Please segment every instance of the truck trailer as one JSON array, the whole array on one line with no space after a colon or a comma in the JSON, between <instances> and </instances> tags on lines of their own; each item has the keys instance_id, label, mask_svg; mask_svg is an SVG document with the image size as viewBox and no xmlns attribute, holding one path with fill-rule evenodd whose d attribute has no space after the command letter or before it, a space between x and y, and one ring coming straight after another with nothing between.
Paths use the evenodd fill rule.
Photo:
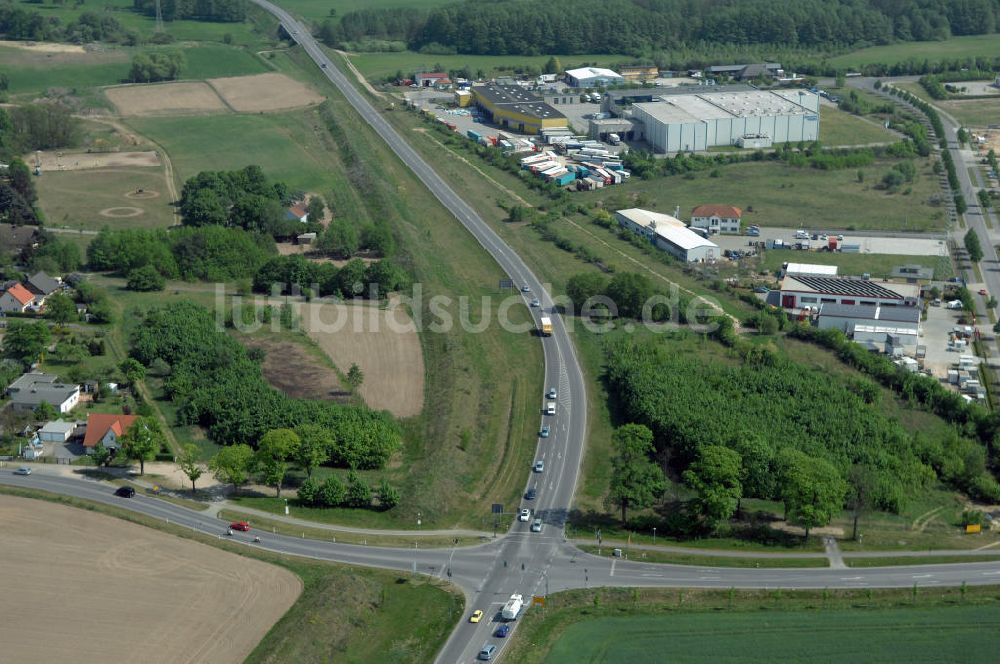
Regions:
<instances>
[{"instance_id":1,"label":"truck trailer","mask_svg":"<svg viewBox=\"0 0 1000 664\"><path fill-rule=\"evenodd\" d=\"M551 336L552 332L552 323L550 317L541 317L540 322L540 326L541 332L543 336Z\"/></svg>"},{"instance_id":2,"label":"truck trailer","mask_svg":"<svg viewBox=\"0 0 1000 664\"><path fill-rule=\"evenodd\" d=\"M502 610L501 617L506 621L516 620L523 606L523 596L519 594L512 594L509 599L505 604Z\"/></svg>"}]
</instances>

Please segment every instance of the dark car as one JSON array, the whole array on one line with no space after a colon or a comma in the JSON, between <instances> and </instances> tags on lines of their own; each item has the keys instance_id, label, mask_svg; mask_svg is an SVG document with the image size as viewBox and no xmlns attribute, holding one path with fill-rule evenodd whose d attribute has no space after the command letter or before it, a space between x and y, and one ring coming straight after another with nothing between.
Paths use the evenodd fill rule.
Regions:
<instances>
[{"instance_id":1,"label":"dark car","mask_svg":"<svg viewBox=\"0 0 1000 664\"><path fill-rule=\"evenodd\" d=\"M525 495L525 499L528 500L532 500L536 498L537 494L537 492L535 488L529 488Z\"/></svg>"},{"instance_id":2,"label":"dark car","mask_svg":"<svg viewBox=\"0 0 1000 664\"><path fill-rule=\"evenodd\" d=\"M134 497L135 493L135 488L128 486L124 486L119 488L115 491L115 495L119 497L130 498Z\"/></svg>"},{"instance_id":3,"label":"dark car","mask_svg":"<svg viewBox=\"0 0 1000 664\"><path fill-rule=\"evenodd\" d=\"M508 636L510 632L510 625L506 624L501 624L496 630L494 634L495 637L503 638Z\"/></svg>"}]
</instances>

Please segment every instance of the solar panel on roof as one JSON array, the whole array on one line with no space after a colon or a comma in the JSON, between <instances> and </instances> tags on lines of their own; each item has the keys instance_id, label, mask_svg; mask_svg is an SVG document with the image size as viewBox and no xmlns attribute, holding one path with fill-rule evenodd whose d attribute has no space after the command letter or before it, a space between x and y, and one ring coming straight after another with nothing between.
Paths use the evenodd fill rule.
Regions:
<instances>
[{"instance_id":1,"label":"solar panel on roof","mask_svg":"<svg viewBox=\"0 0 1000 664\"><path fill-rule=\"evenodd\" d=\"M852 295L874 297L889 299L903 299L902 295L875 282L852 279L839 279L801 275L794 278L798 282L818 292L839 295Z\"/></svg>"}]
</instances>

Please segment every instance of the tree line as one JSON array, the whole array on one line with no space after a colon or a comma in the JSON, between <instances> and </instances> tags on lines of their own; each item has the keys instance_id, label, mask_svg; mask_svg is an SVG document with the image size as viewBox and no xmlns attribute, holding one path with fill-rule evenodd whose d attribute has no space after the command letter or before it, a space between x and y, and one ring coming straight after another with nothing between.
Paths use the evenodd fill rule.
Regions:
<instances>
[{"instance_id":1,"label":"tree line","mask_svg":"<svg viewBox=\"0 0 1000 664\"><path fill-rule=\"evenodd\" d=\"M214 22L241 22L245 20L247 15L247 0L160 0L159 4L162 17L164 21L184 20L196 20ZM156 15L157 0L133 0L133 10L151 17Z\"/></svg>"},{"instance_id":2,"label":"tree line","mask_svg":"<svg viewBox=\"0 0 1000 664\"><path fill-rule=\"evenodd\" d=\"M138 323L131 337L130 356L148 368L155 363L165 368L164 391L177 406L177 425L196 424L205 428L213 441L223 445L240 444L256 447L268 431L314 425L328 431L332 440L327 461L336 466L362 469L381 468L401 444L400 431L390 415L361 407L288 397L268 385L261 370L258 354L252 357L245 347L218 327L211 311L190 302L179 302L138 314Z\"/></svg>"},{"instance_id":3,"label":"tree line","mask_svg":"<svg viewBox=\"0 0 1000 664\"><path fill-rule=\"evenodd\" d=\"M134 83L148 83L173 80L178 79L185 64L185 59L181 51L154 51L145 53L139 53L133 56L128 76L128 80Z\"/></svg>"},{"instance_id":4,"label":"tree line","mask_svg":"<svg viewBox=\"0 0 1000 664\"><path fill-rule=\"evenodd\" d=\"M817 47L883 44L895 41L939 40L954 35L989 34L997 31L1000 5L996 0L905 0L889 3L878 0L797 0L776 5L764 0L747 0L737 3L692 3L685 0L607 0L587 2L555 0L541 4L528 0L511 0L498 3L460 2L429 9L362 9L344 14L339 20L330 20L320 29L320 36L331 45L372 39L405 41L411 49L426 52L501 55L575 54L580 53L640 54L700 43Z\"/></svg>"},{"instance_id":5,"label":"tree line","mask_svg":"<svg viewBox=\"0 0 1000 664\"><path fill-rule=\"evenodd\" d=\"M84 12L65 24L57 17L32 10L10 0L0 1L0 34L4 34L6 39L15 40L48 41L80 43L88 43L98 41L133 45L139 42L138 37L134 32L126 30L116 18L110 15L91 12Z\"/></svg>"}]
</instances>

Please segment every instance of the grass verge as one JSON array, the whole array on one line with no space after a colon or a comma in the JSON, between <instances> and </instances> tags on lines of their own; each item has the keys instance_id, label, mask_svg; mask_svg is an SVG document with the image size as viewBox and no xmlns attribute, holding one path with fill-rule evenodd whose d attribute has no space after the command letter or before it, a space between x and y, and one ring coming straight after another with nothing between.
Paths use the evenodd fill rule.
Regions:
<instances>
[{"instance_id":1,"label":"grass verge","mask_svg":"<svg viewBox=\"0 0 1000 664\"><path fill-rule=\"evenodd\" d=\"M1000 561L1000 555L953 555L951 556L919 556L909 557L901 556L864 558L860 557L847 557L843 560L848 567L887 567L944 564L982 562L993 562Z\"/></svg>"},{"instance_id":2,"label":"grass verge","mask_svg":"<svg viewBox=\"0 0 1000 664\"><path fill-rule=\"evenodd\" d=\"M251 549L197 533L181 527L112 506L41 491L0 486L0 493L48 501L101 513L241 555L284 567L299 576L303 584L302 594L285 615L271 629L246 661L255 663L274 662L354 662L387 661L417 663L431 661L465 608L462 596L450 585L411 575L321 562Z\"/></svg>"},{"instance_id":3,"label":"grass verge","mask_svg":"<svg viewBox=\"0 0 1000 664\"><path fill-rule=\"evenodd\" d=\"M630 549L629 559L635 562L640 562L712 567L743 568L819 568L828 567L828 560L824 558L790 558L715 556L643 549ZM591 544L578 547L585 552L610 558L613 545L605 545L599 548Z\"/></svg>"}]
</instances>

